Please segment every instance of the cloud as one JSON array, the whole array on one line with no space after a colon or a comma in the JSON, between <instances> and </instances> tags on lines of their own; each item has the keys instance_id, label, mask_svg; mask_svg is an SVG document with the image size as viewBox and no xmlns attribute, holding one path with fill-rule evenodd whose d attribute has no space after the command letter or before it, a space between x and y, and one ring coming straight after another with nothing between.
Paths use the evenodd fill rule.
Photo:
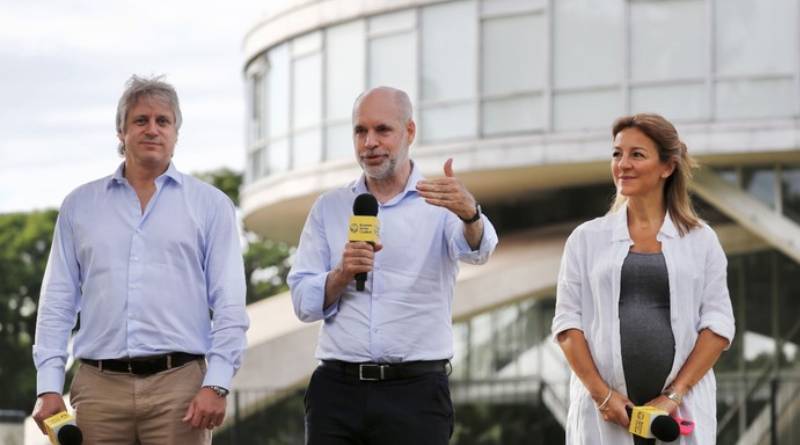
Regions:
<instances>
[{"instance_id":1,"label":"cloud","mask_svg":"<svg viewBox=\"0 0 800 445\"><path fill-rule=\"evenodd\" d=\"M244 0L211 3L182 0L159 2L153 0L100 2L86 0L63 2L32 0L28 2L5 2L0 17L0 60L4 61L0 75L0 95L4 103L0 110L4 133L0 145L0 212L58 205L66 192L80 184L112 172L120 160L115 151L114 118L118 99L130 74L164 74L179 92L184 119L175 159L177 166L187 172L213 169L222 165L241 169L244 163L244 101L242 41L247 30L259 20L263 9L275 7L275 2Z\"/></svg>"}]
</instances>

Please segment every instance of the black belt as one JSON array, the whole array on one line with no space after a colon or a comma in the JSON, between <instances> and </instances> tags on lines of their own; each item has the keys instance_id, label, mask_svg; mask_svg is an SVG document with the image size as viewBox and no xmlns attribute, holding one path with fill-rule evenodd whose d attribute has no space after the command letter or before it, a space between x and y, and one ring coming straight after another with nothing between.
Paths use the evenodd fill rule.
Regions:
<instances>
[{"instance_id":1,"label":"black belt","mask_svg":"<svg viewBox=\"0 0 800 445\"><path fill-rule=\"evenodd\" d=\"M362 381L374 381L404 379L416 377L424 374L437 373L448 373L449 360L421 361L406 362L389 364L383 363L355 363L333 360L323 360L320 367L341 373L348 376L355 377Z\"/></svg>"},{"instance_id":2,"label":"black belt","mask_svg":"<svg viewBox=\"0 0 800 445\"><path fill-rule=\"evenodd\" d=\"M102 360L80 359L82 363L98 368L101 371L109 371L139 375L150 375L159 373L166 370L182 366L192 361L196 360L203 359L203 355L192 354L180 352L175 352L162 355L154 356L128 358L118 359Z\"/></svg>"}]
</instances>

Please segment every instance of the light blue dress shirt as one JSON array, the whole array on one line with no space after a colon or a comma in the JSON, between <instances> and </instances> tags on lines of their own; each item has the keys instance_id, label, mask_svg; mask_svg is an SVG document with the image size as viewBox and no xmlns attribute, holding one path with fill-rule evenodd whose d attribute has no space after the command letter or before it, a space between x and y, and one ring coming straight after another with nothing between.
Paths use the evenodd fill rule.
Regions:
<instances>
[{"instance_id":1,"label":"light blue dress shirt","mask_svg":"<svg viewBox=\"0 0 800 445\"><path fill-rule=\"evenodd\" d=\"M489 220L483 215L484 232L479 248L473 252L464 237L462 221L448 209L427 204L415 189L416 183L423 178L416 167L412 167L411 175L404 190L388 202L379 206L380 240L384 248L375 255L373 271L369 273L364 291L356 291L354 282L350 283L338 301L323 311L326 276L340 262L345 245L348 241L348 225L355 197L367 191L364 176L350 185L324 194L314 204L306 222L288 279L295 311L300 320L308 322L324 319L315 356L322 360L332 359L353 362L376 362L391 363L408 361L449 359L453 356L452 322L452 301L459 260L474 264L485 264L497 243L497 235Z\"/></svg>"},{"instance_id":2,"label":"light blue dress shirt","mask_svg":"<svg viewBox=\"0 0 800 445\"><path fill-rule=\"evenodd\" d=\"M37 393L63 391L68 338L80 311L80 328L75 335L73 347L75 358L110 359L156 355L172 351L207 355L208 369L203 385L215 385L229 388L246 344L245 333L249 325L245 307L245 277L235 208L227 196L212 186L180 172L171 164L166 172L155 180L156 190L143 213L135 190L122 175L124 162L113 175L80 186L65 198L58 217L51 251L42 285L33 354L37 371Z\"/></svg>"}]
</instances>

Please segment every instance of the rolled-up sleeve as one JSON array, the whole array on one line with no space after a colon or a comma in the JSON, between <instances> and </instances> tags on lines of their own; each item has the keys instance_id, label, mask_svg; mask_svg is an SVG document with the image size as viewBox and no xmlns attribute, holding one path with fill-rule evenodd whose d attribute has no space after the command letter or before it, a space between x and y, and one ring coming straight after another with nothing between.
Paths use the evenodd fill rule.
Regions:
<instances>
[{"instance_id":1,"label":"rolled-up sleeve","mask_svg":"<svg viewBox=\"0 0 800 445\"><path fill-rule=\"evenodd\" d=\"M70 333L76 322L80 290L80 270L75 252L73 233L69 215L69 196L62 205L56 224L51 248L41 288L33 349L33 358L37 373L37 394L49 392L62 393L65 379L64 373L68 354L67 347Z\"/></svg>"},{"instance_id":2,"label":"rolled-up sleeve","mask_svg":"<svg viewBox=\"0 0 800 445\"><path fill-rule=\"evenodd\" d=\"M569 329L576 329L583 330L582 321L582 304L581 289L582 277L580 260L583 255L580 249L579 239L580 234L576 229L567 240L564 250L557 280L555 312L551 328L553 340L557 341L556 336L560 333Z\"/></svg>"},{"instance_id":3,"label":"rolled-up sleeve","mask_svg":"<svg viewBox=\"0 0 800 445\"><path fill-rule=\"evenodd\" d=\"M474 250L470 247L466 239L464 231L464 223L454 214L448 212L448 229L447 233L450 251L457 260L476 265L485 264L497 246L498 238L496 231L486 215L481 215L481 220L483 224L483 234L478 249Z\"/></svg>"},{"instance_id":4,"label":"rolled-up sleeve","mask_svg":"<svg viewBox=\"0 0 800 445\"><path fill-rule=\"evenodd\" d=\"M735 323L727 283L727 260L725 254L715 233L708 227L710 233L707 239L707 243L709 251L705 263L705 283L700 304L700 315L697 330L709 329L715 333L727 339L729 348L733 340L735 332Z\"/></svg>"},{"instance_id":5,"label":"rolled-up sleeve","mask_svg":"<svg viewBox=\"0 0 800 445\"><path fill-rule=\"evenodd\" d=\"M324 229L321 218L322 201L318 200L313 206L305 223L291 269L288 275L287 280L291 293L292 301L295 313L298 319L304 322L312 322L335 315L338 310L338 301L327 308L323 308L325 299L325 287L329 269L327 260L330 254L324 233Z\"/></svg>"},{"instance_id":6,"label":"rolled-up sleeve","mask_svg":"<svg viewBox=\"0 0 800 445\"><path fill-rule=\"evenodd\" d=\"M208 367L203 386L219 386L230 388L232 378L241 365L243 353L246 347L246 331L250 325L246 310L246 286L242 252L235 209L231 201L226 197L217 205L208 230L205 265L209 305L213 313L211 336L211 346L207 354Z\"/></svg>"}]
</instances>

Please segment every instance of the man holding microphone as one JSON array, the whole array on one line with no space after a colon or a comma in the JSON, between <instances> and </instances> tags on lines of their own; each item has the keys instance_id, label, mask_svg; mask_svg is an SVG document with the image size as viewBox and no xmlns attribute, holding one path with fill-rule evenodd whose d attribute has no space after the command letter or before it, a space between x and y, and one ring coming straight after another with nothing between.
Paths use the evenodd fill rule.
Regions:
<instances>
[{"instance_id":1,"label":"man holding microphone","mask_svg":"<svg viewBox=\"0 0 800 445\"><path fill-rule=\"evenodd\" d=\"M74 354L81 364L71 384L71 403L87 444L151 445L211 444L211 430L223 422L230 383L241 362L249 322L245 309L245 278L235 210L231 201L216 188L179 172L171 161L182 120L177 94L172 86L158 78L132 77L119 101L116 118L119 154L125 158L113 174L80 186L66 197L60 210L41 293L33 352L37 372L37 401L33 417L44 433L44 420L66 409L62 396L68 339L80 312L80 326L74 338Z\"/></svg>"},{"instance_id":2,"label":"man holding microphone","mask_svg":"<svg viewBox=\"0 0 800 445\"><path fill-rule=\"evenodd\" d=\"M397 445L413 443L446 444L453 430L453 412L447 377L452 350L451 307L459 260L478 265L486 262L497 244L496 232L469 192L453 173L451 158L444 164L444 178L425 180L408 154L416 133L410 100L405 92L383 86L362 93L353 106L353 136L356 158L364 174L350 185L323 194L314 204L307 219L288 280L297 317L307 322L324 319L315 356L322 362L311 377L306 396L306 443L310 445L365 444ZM380 239L376 242L348 242L348 224L356 197L365 193L373 195L379 203ZM355 276L367 272L364 291L357 290Z\"/></svg>"}]
</instances>

